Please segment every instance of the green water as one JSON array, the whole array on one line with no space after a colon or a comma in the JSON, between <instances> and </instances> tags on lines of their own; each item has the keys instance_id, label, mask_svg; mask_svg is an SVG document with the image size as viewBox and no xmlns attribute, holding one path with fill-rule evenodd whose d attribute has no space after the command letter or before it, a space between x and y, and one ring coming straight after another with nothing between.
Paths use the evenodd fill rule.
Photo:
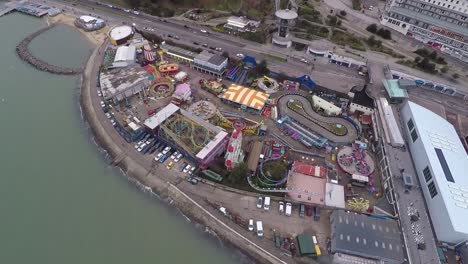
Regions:
<instances>
[{"instance_id":1,"label":"green water","mask_svg":"<svg viewBox=\"0 0 468 264\"><path fill-rule=\"evenodd\" d=\"M0 18L0 159L0 263L17 264L36 263L40 264L143 263L239 263L244 261L233 251L222 247L216 239L203 232L203 228L196 228L175 210L153 196L142 192L115 169L107 166L104 157L93 143L80 115L78 103L78 88L79 78L53 75L39 71L19 60L14 51L15 45L28 34L44 26L43 20L19 14L11 14ZM79 34L66 27L60 27L33 41L31 48L37 56L61 65L77 66L76 61L83 62L91 50Z\"/></svg>"}]
</instances>

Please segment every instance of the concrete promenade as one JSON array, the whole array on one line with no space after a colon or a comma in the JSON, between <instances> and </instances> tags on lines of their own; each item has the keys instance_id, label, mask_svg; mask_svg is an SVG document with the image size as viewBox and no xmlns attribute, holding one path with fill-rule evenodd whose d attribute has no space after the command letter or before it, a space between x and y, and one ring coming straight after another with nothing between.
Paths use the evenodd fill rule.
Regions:
<instances>
[{"instance_id":1,"label":"concrete promenade","mask_svg":"<svg viewBox=\"0 0 468 264\"><path fill-rule=\"evenodd\" d=\"M83 73L82 91L80 100L85 117L91 128L96 138L96 141L106 150L113 159L113 165L119 166L130 177L149 187L162 198L172 200L174 205L178 207L184 214L206 226L213 230L219 237L238 248L243 252L260 263L292 263L292 259L285 256L272 254L275 250L273 243L268 240L258 241L253 241L245 236L246 230L229 221L225 222L216 216L221 216L219 212L211 207L204 201L202 192L196 197L188 196L183 189L202 187L191 185L177 176L174 170L169 171L164 168L141 159L135 158L134 153L126 147L132 148L132 146L124 142L113 128L106 123L105 116L101 118L102 110L94 97L95 93L93 87L95 87L96 77L104 51L106 43L94 50L87 63Z\"/></svg>"}]
</instances>

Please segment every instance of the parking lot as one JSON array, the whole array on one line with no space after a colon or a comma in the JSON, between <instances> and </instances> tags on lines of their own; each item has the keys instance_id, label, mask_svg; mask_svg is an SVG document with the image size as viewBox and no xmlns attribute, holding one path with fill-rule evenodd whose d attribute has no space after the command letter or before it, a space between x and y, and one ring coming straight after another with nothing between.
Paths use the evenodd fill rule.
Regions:
<instances>
[{"instance_id":1,"label":"parking lot","mask_svg":"<svg viewBox=\"0 0 468 264\"><path fill-rule=\"evenodd\" d=\"M257 198L249 195L243 195L239 193L225 191L207 184L200 184L187 188L191 195L198 196L202 199L215 202L221 206L225 207L227 211L234 215L241 216L243 222L248 223L249 219L253 219L254 223L257 221L263 221L264 238L271 241L273 244L274 230L282 230L281 238L288 237L293 237L304 232L316 236L321 250L325 253L327 248L326 243L330 233L329 215L331 211L322 209L320 211L320 221L314 221L314 218L306 215L303 217L299 217L299 204L293 204L292 209L291 216L287 216L279 213L279 205L280 197L274 197L270 196L272 200L270 206L269 210L262 209L257 208ZM259 239L254 229L252 233L252 238ZM199 196L199 193L203 193L203 197ZM247 224L244 228L247 230Z\"/></svg>"}]
</instances>

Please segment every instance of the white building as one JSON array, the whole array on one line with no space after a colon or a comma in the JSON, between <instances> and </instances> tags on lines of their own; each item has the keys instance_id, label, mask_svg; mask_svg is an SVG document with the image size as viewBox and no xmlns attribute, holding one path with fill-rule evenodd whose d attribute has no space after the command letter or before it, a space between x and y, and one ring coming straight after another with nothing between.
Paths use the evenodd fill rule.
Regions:
<instances>
[{"instance_id":1,"label":"white building","mask_svg":"<svg viewBox=\"0 0 468 264\"><path fill-rule=\"evenodd\" d=\"M438 240L450 243L458 243L468 239L468 227L466 223L468 218L468 156L453 126L443 118L427 109L412 102L406 102L401 112L404 134L406 135L409 147L415 167Z\"/></svg>"},{"instance_id":2,"label":"white building","mask_svg":"<svg viewBox=\"0 0 468 264\"><path fill-rule=\"evenodd\" d=\"M128 46L121 46L117 48L116 54L114 58L114 61L112 65L112 68L126 67L131 65L135 63L136 53L136 48L133 44Z\"/></svg>"},{"instance_id":3,"label":"white building","mask_svg":"<svg viewBox=\"0 0 468 264\"><path fill-rule=\"evenodd\" d=\"M244 31L251 32L256 32L256 29L259 27L260 23L259 21L250 20L243 16L240 17L236 16L232 16L227 19L227 23L223 26L226 28L234 30L241 32L246 32Z\"/></svg>"},{"instance_id":4,"label":"white building","mask_svg":"<svg viewBox=\"0 0 468 264\"><path fill-rule=\"evenodd\" d=\"M98 30L102 28L106 25L104 20L90 16L86 15L83 15L75 20L75 25L85 30L86 31L91 31Z\"/></svg>"},{"instance_id":5,"label":"white building","mask_svg":"<svg viewBox=\"0 0 468 264\"><path fill-rule=\"evenodd\" d=\"M333 116L341 114L342 110L341 108L315 95L313 95L312 99L314 107L320 109L324 111L324 113L330 116Z\"/></svg>"},{"instance_id":6,"label":"white building","mask_svg":"<svg viewBox=\"0 0 468 264\"><path fill-rule=\"evenodd\" d=\"M463 61L468 62L468 0L387 0L384 12L381 18L381 23L386 26L440 50Z\"/></svg>"}]
</instances>

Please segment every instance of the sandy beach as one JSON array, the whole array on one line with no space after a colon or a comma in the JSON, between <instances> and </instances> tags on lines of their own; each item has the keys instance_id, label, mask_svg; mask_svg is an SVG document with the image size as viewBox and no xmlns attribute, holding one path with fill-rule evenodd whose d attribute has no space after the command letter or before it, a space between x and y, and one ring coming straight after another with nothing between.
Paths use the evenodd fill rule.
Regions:
<instances>
[{"instance_id":1,"label":"sandy beach","mask_svg":"<svg viewBox=\"0 0 468 264\"><path fill-rule=\"evenodd\" d=\"M107 32L109 31L109 27L107 25L103 28L99 30L90 32L85 31L75 26L74 23L76 17L73 16L68 14L61 13L56 16L47 18L48 22L51 23L65 24L70 26L81 32L94 46L98 46L102 43L104 42L107 37Z\"/></svg>"}]
</instances>

